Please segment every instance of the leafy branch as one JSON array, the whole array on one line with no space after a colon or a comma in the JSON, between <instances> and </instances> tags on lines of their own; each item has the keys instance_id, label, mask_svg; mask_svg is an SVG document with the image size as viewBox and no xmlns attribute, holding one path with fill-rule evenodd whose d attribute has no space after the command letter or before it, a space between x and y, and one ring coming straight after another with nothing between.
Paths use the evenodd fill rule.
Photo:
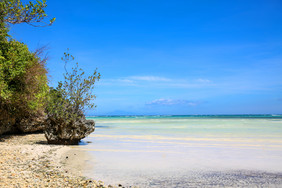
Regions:
<instances>
[{"instance_id":1,"label":"leafy branch","mask_svg":"<svg viewBox=\"0 0 282 188\"><path fill-rule=\"evenodd\" d=\"M21 0L2 0L0 3L0 11L1 15L4 15L4 22L10 23L11 24L15 24L26 23L33 26L38 27L42 27L49 26L53 24L55 20L55 18L50 19L49 22L45 22L44 20L47 16L44 9L47 7L46 0L36 0L36 3L30 2L24 6ZM39 26L38 23L42 23Z\"/></svg>"},{"instance_id":2,"label":"leafy branch","mask_svg":"<svg viewBox=\"0 0 282 188\"><path fill-rule=\"evenodd\" d=\"M100 73L97 72L97 69L94 70L93 74L87 77L85 76L85 72L79 67L77 62L74 67L71 68L71 72L67 70L67 64L74 61L74 57L67 52L65 52L62 58L65 64L64 67L65 68L64 81L59 83L56 89L52 89L50 93L50 101L47 109L49 116L58 119L64 118L68 121L76 121L77 119L82 117L84 113L86 108L91 109L97 107L92 101L97 97L92 93L96 81L99 81L100 77Z\"/></svg>"}]
</instances>

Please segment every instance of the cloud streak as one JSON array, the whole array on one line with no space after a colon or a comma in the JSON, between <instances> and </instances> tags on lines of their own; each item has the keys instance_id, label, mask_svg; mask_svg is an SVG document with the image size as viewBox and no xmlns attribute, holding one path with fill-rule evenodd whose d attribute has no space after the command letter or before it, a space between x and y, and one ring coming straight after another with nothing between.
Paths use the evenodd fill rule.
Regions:
<instances>
[{"instance_id":1,"label":"cloud streak","mask_svg":"<svg viewBox=\"0 0 282 188\"><path fill-rule=\"evenodd\" d=\"M102 79L100 83L98 84L105 85L127 86L142 87L155 87L176 88L200 88L202 87L213 86L214 84L211 80L202 78L195 79L191 80L185 79L175 79L166 77L162 77L150 75L146 75L148 76L130 76L121 78L113 79Z\"/></svg>"},{"instance_id":2,"label":"cloud streak","mask_svg":"<svg viewBox=\"0 0 282 188\"><path fill-rule=\"evenodd\" d=\"M159 98L161 99L157 99L147 103L146 105L155 106L168 106L181 105L192 106L196 106L201 103L200 102L187 100L175 99L167 99Z\"/></svg>"},{"instance_id":3,"label":"cloud streak","mask_svg":"<svg viewBox=\"0 0 282 188\"><path fill-rule=\"evenodd\" d=\"M134 81L159 81L164 82L173 81L170 79L165 77L151 76L132 76L127 78L130 79Z\"/></svg>"}]
</instances>

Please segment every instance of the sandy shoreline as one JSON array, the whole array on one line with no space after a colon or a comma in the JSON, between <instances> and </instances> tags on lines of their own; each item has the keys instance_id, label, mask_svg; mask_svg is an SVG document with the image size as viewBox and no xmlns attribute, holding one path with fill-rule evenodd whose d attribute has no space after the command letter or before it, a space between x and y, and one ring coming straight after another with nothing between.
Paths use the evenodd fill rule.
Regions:
<instances>
[{"instance_id":1,"label":"sandy shoreline","mask_svg":"<svg viewBox=\"0 0 282 188\"><path fill-rule=\"evenodd\" d=\"M75 171L69 164L69 168L65 165L68 158L67 156L71 150L70 146L47 145L46 139L43 134L31 134L27 135L16 135L0 136L0 187L113 187L111 186L104 186L103 181L97 181L81 176L81 173L75 173ZM79 159L74 160L79 167L79 162L84 160L79 158ZM72 170L68 170L70 167Z\"/></svg>"},{"instance_id":2,"label":"sandy shoreline","mask_svg":"<svg viewBox=\"0 0 282 188\"><path fill-rule=\"evenodd\" d=\"M47 145L46 140L43 134L30 134L28 135L20 135L4 136L0 137L0 187L87 187L119 187L119 185L111 186L112 185L105 186L102 181L96 181L93 179L84 177L82 172L85 167L85 162L90 157L83 152L79 152L78 146L69 146ZM282 183L282 173L261 172L259 171L241 170L243 171L198 171L180 174L174 173L171 170L165 177L163 174L154 178L144 177L142 183L131 182L140 187L228 187L281 187ZM133 187L128 185L129 182L120 182L127 187Z\"/></svg>"}]
</instances>

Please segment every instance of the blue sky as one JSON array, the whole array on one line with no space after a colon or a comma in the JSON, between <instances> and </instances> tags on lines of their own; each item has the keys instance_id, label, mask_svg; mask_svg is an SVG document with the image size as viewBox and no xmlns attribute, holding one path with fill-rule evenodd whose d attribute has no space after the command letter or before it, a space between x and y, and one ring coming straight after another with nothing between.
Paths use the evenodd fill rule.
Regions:
<instances>
[{"instance_id":1,"label":"blue sky","mask_svg":"<svg viewBox=\"0 0 282 188\"><path fill-rule=\"evenodd\" d=\"M213 1L193 0L189 1L183 0L83 0L79 1L63 0L58 1L48 0L47 14L51 17L56 17L56 21L52 27L36 28L26 25L12 25L10 34L15 38L25 43L33 50L41 46L48 45L50 85L55 86L58 81L62 80L63 64L60 59L68 47L80 65L87 73L91 73L97 67L102 76L94 91L97 96L96 102L97 108L88 112L88 115L169 114L282 114L282 0L231 1L221 0Z\"/></svg>"}]
</instances>

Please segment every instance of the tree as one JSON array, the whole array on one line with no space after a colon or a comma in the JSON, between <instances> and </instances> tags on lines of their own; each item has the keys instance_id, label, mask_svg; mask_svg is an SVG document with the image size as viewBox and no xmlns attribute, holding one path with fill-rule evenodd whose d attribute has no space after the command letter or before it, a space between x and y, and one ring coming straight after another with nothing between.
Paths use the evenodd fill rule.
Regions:
<instances>
[{"instance_id":1,"label":"tree","mask_svg":"<svg viewBox=\"0 0 282 188\"><path fill-rule=\"evenodd\" d=\"M70 72L67 69L67 64L74 60L73 56L66 52L62 59L65 64L65 68L64 81L58 83L57 89L50 89L49 99L47 107L48 120L48 124L45 130L45 135L49 143L58 144L77 144L79 140L80 140L89 134L94 131L94 121L86 120L84 113L86 108L91 109L95 107L93 100L97 97L91 93L94 88L95 82L100 79L100 73L97 72L97 68L93 73L93 74L87 77L85 76L85 72L79 67L77 62Z\"/></svg>"},{"instance_id":2,"label":"tree","mask_svg":"<svg viewBox=\"0 0 282 188\"><path fill-rule=\"evenodd\" d=\"M27 23L32 25L36 25L36 23L43 23L43 21L46 16L44 9L46 5L45 1L36 1L36 3L29 2L27 5L23 5L20 0L0 0L0 134L14 127L23 131L29 131L38 129L38 127L34 128L26 127L24 129L21 123L27 119L31 119L40 115L44 115L46 103L46 98L49 90L47 76L47 71L45 67L45 59L40 58L41 49L35 52L30 52L26 45L15 40L10 36L8 35L9 27L8 29L9 24ZM49 22L53 23L54 19Z\"/></svg>"},{"instance_id":3,"label":"tree","mask_svg":"<svg viewBox=\"0 0 282 188\"><path fill-rule=\"evenodd\" d=\"M3 123L9 121L12 127L14 123L17 124L18 128L22 130L20 126L22 120L32 117L44 114L46 103L46 98L48 94L49 87L48 89L47 71L45 67L45 61L39 58L37 53L31 53L25 44L13 40L8 42L2 42L0 46L0 105L1 111L0 116L0 127L1 125L1 118ZM39 127L26 129L27 131L40 128Z\"/></svg>"},{"instance_id":4,"label":"tree","mask_svg":"<svg viewBox=\"0 0 282 188\"><path fill-rule=\"evenodd\" d=\"M89 109L96 107L93 101L96 97L95 95L91 93L94 88L96 81L99 81L100 77L100 73L97 72L97 68L93 73L93 74L87 77L84 76L85 72L79 67L77 62L75 65L75 67L71 68L71 72L68 72L67 68L67 64L74 61L74 57L65 51L63 59L62 60L65 64L65 69L64 80L63 82L59 82L57 88L50 90L50 101L47 109L50 116L61 118L60 117L67 119L67 121L74 121L82 117L84 113L86 108Z\"/></svg>"}]
</instances>

